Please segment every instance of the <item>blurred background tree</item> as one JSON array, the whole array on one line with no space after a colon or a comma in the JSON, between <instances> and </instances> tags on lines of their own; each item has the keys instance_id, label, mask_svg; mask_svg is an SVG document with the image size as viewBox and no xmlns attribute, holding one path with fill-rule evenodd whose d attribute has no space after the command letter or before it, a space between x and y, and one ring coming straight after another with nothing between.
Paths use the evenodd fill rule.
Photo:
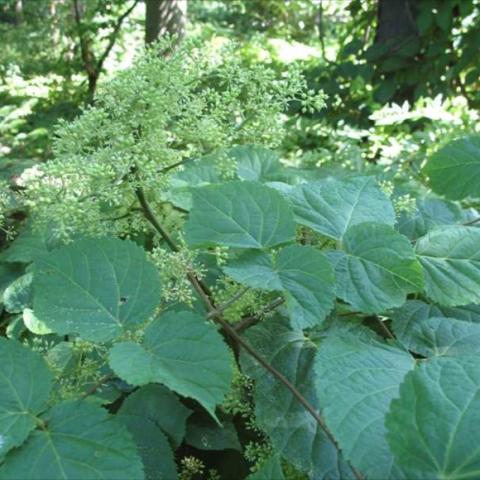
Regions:
<instances>
[{"instance_id":1,"label":"blurred background tree","mask_svg":"<svg viewBox=\"0 0 480 480\"><path fill-rule=\"evenodd\" d=\"M284 149L285 157L305 158L314 163L328 157L335 158L338 152L354 148L363 160L376 161L395 128L403 138L420 131L432 134L432 110L425 116L427 99L435 99L441 109L461 109L458 118L471 118L480 103L478 48L480 41L480 0L283 0L0 0L0 172L10 178L27 166L51 157L51 144L55 123L61 118L73 118L84 105L94 101L96 90L117 71L130 65L135 53L164 35L175 35L179 42L186 35L220 46L231 41L237 42L236 55L245 63L267 62L281 75L294 63L306 73L311 89L327 93L327 108L315 115L306 112L292 124ZM411 112L401 122L387 128L383 119L380 127L378 118L393 104ZM292 101L290 111L299 113L299 105ZM412 113L415 109L424 111L420 117Z\"/></svg>"},{"instance_id":2,"label":"blurred background tree","mask_svg":"<svg viewBox=\"0 0 480 480\"><path fill-rule=\"evenodd\" d=\"M187 0L145 0L146 7L145 28L145 40L146 44L154 42L164 35L176 36L180 40L184 37L185 33L187 17Z\"/></svg>"}]
</instances>

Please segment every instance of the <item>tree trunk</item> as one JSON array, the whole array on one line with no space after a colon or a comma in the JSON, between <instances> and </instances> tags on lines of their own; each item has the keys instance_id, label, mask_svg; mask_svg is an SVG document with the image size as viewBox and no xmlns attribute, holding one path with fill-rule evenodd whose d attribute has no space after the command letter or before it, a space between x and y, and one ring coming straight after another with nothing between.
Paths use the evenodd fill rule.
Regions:
<instances>
[{"instance_id":1,"label":"tree trunk","mask_svg":"<svg viewBox=\"0 0 480 480\"><path fill-rule=\"evenodd\" d=\"M377 26L374 44L384 44L388 49L386 53L380 58L380 62L384 62L387 59L396 56L398 50L419 36L416 24L417 9L415 2L418 0L378 0L377 15ZM396 90L390 100L400 103L406 101L413 102L414 98L415 85L396 85ZM392 71L384 72L382 81L388 83L395 85L398 71ZM411 59L413 62L416 54L412 53Z\"/></svg>"},{"instance_id":2,"label":"tree trunk","mask_svg":"<svg viewBox=\"0 0 480 480\"><path fill-rule=\"evenodd\" d=\"M83 31L83 16L85 12L85 6L82 0L73 0L74 13L77 26L78 35L80 46L80 51L84 70L87 76L88 82L87 103L92 103L94 96L99 75L99 71L97 65L97 61L92 46L92 40L88 34Z\"/></svg>"},{"instance_id":3,"label":"tree trunk","mask_svg":"<svg viewBox=\"0 0 480 480\"><path fill-rule=\"evenodd\" d=\"M375 43L386 43L395 40L401 41L413 35L416 35L417 31L414 17L413 4L412 0L379 0L377 14L378 22L376 34Z\"/></svg>"},{"instance_id":4,"label":"tree trunk","mask_svg":"<svg viewBox=\"0 0 480 480\"><path fill-rule=\"evenodd\" d=\"M60 44L61 35L60 26L60 13L58 8L63 0L50 0L49 9L49 14L51 18L51 36L52 44L55 51Z\"/></svg>"},{"instance_id":5,"label":"tree trunk","mask_svg":"<svg viewBox=\"0 0 480 480\"><path fill-rule=\"evenodd\" d=\"M176 37L177 42L184 38L187 16L187 0L146 0L146 23L145 40L147 45L155 41L166 34Z\"/></svg>"},{"instance_id":6,"label":"tree trunk","mask_svg":"<svg viewBox=\"0 0 480 480\"><path fill-rule=\"evenodd\" d=\"M99 76L98 72L92 73L92 75L89 71L88 76L88 87L86 103L89 104L93 103L97 86Z\"/></svg>"},{"instance_id":7,"label":"tree trunk","mask_svg":"<svg viewBox=\"0 0 480 480\"><path fill-rule=\"evenodd\" d=\"M15 23L16 25L20 25L23 21L23 1L21 0L15 0L14 8L15 14Z\"/></svg>"}]
</instances>

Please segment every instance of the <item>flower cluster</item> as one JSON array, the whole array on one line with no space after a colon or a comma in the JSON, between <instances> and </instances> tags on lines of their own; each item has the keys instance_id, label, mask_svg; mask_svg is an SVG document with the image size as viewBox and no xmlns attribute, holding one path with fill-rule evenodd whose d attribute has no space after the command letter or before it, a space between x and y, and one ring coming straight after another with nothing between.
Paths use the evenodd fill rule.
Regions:
<instances>
[{"instance_id":1,"label":"flower cluster","mask_svg":"<svg viewBox=\"0 0 480 480\"><path fill-rule=\"evenodd\" d=\"M140 187L154 196L154 203L161 203L165 198L171 167L191 159L214 153L218 168L227 178L233 173L232 161L223 153L234 144L256 143L272 146L278 145L283 136L284 111L293 100L308 109L322 106L322 96L307 90L306 83L299 69L293 67L281 79L272 69L260 64L247 66L230 51L235 47L230 45L218 52L192 41L187 41L165 57L158 53L169 49L163 43L141 56L131 69L121 72L102 89L94 105L88 108L73 122L60 124L54 146L54 159L40 166L21 179L25 189L23 198L37 223L55 224L60 236L68 237L77 232L89 235L124 234L145 230L145 223L135 215L129 217L129 212L137 206L135 192ZM130 221L116 222L119 217Z\"/></svg>"},{"instance_id":2,"label":"flower cluster","mask_svg":"<svg viewBox=\"0 0 480 480\"><path fill-rule=\"evenodd\" d=\"M172 252L160 247L155 247L150 254L151 260L158 268L162 282L162 299L167 302L174 301L191 305L194 299L192 287L185 273L190 272L194 273L198 278L202 278L204 271L203 267L196 260L196 252L184 248L177 252Z\"/></svg>"},{"instance_id":3,"label":"flower cluster","mask_svg":"<svg viewBox=\"0 0 480 480\"><path fill-rule=\"evenodd\" d=\"M398 215L403 212L408 215L414 215L417 207L416 204L416 199L409 194L403 194L393 199L393 203L396 214Z\"/></svg>"},{"instance_id":4,"label":"flower cluster","mask_svg":"<svg viewBox=\"0 0 480 480\"><path fill-rule=\"evenodd\" d=\"M245 314L258 311L258 307L262 305L263 295L258 291L251 289L246 292L223 312L224 317L230 322L235 322L240 321ZM223 276L212 289L213 297L217 305L221 305L226 302L240 292L244 287Z\"/></svg>"}]
</instances>

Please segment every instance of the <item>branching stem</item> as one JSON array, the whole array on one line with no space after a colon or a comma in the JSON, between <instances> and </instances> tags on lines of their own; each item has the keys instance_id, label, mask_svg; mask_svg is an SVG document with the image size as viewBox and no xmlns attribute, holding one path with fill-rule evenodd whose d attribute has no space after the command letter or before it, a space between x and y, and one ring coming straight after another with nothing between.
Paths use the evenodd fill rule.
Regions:
<instances>
[{"instance_id":1,"label":"branching stem","mask_svg":"<svg viewBox=\"0 0 480 480\"><path fill-rule=\"evenodd\" d=\"M82 394L83 398L87 397L93 394L99 389L106 383L110 380L114 378L113 374L112 373L108 373L100 378L91 388Z\"/></svg>"},{"instance_id":2,"label":"branching stem","mask_svg":"<svg viewBox=\"0 0 480 480\"><path fill-rule=\"evenodd\" d=\"M394 340L395 340L395 336L393 334L387 326L384 321L383 322L380 318L376 317L377 322L380 328L387 338Z\"/></svg>"},{"instance_id":3,"label":"branching stem","mask_svg":"<svg viewBox=\"0 0 480 480\"><path fill-rule=\"evenodd\" d=\"M216 308L208 292L208 288L203 283L193 272L187 272L187 276L192 285L204 302L209 312L208 316L221 326L225 333L229 336L247 353L260 365L271 374L290 391L295 398L308 412L315 420L327 437L333 444L340 454L340 449L334 437L317 411L287 378L267 361L237 333L237 332L222 316L222 310ZM139 187L136 191L137 197L144 212L145 217L170 247L174 251L178 253L179 249L169 235L164 229L156 218L148 202L142 189ZM363 480L362 475L351 465L349 466L357 480Z\"/></svg>"},{"instance_id":4,"label":"branching stem","mask_svg":"<svg viewBox=\"0 0 480 480\"><path fill-rule=\"evenodd\" d=\"M234 328L237 333L240 333L259 322L264 315L274 310L284 303L285 303L285 299L280 297L275 300L261 310L261 311L254 315L245 318L241 321L236 324Z\"/></svg>"},{"instance_id":5,"label":"branching stem","mask_svg":"<svg viewBox=\"0 0 480 480\"><path fill-rule=\"evenodd\" d=\"M480 222L480 217L476 217L471 220L467 221L463 223L462 224L462 225L467 226L475 224L479 222Z\"/></svg>"},{"instance_id":6,"label":"branching stem","mask_svg":"<svg viewBox=\"0 0 480 480\"><path fill-rule=\"evenodd\" d=\"M180 251L173 240L169 235L163 228L156 218L144 194L143 189L137 188L135 192L140 204L143 211L145 217L152 225L159 234L168 245L172 251L176 252Z\"/></svg>"},{"instance_id":7,"label":"branching stem","mask_svg":"<svg viewBox=\"0 0 480 480\"><path fill-rule=\"evenodd\" d=\"M215 310L210 312L207 316L208 319L215 317L216 315L220 315L232 305L246 293L251 289L249 287L245 287L234 295L228 300L224 303L216 308Z\"/></svg>"}]
</instances>

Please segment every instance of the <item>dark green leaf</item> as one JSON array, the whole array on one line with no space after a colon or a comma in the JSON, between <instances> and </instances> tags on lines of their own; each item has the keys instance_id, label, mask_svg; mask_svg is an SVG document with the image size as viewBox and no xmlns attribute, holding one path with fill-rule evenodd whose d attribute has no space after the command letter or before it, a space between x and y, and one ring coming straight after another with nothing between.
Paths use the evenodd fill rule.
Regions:
<instances>
[{"instance_id":1,"label":"dark green leaf","mask_svg":"<svg viewBox=\"0 0 480 480\"><path fill-rule=\"evenodd\" d=\"M428 304L418 300L407 301L407 302L392 314L392 327L398 340L408 349L424 356L441 355L453 355L473 353L478 350L480 343L480 306L473 305L465 307L442 307Z\"/></svg>"},{"instance_id":2,"label":"dark green leaf","mask_svg":"<svg viewBox=\"0 0 480 480\"><path fill-rule=\"evenodd\" d=\"M237 163L237 167L238 177L243 180L264 182L273 181L279 181L283 179L282 170L282 166L276 153L272 151L259 146L247 145L243 145L234 148L229 151L229 156L233 157Z\"/></svg>"},{"instance_id":3,"label":"dark green leaf","mask_svg":"<svg viewBox=\"0 0 480 480\"><path fill-rule=\"evenodd\" d=\"M59 334L78 333L84 339L101 342L113 339L122 334L124 330L142 323L152 315L159 302L160 292L160 284L156 269L147 259L144 251L134 243L113 238L79 240L35 261L33 282L34 296L33 309L36 316L55 332Z\"/></svg>"},{"instance_id":4,"label":"dark green leaf","mask_svg":"<svg viewBox=\"0 0 480 480\"><path fill-rule=\"evenodd\" d=\"M122 405L117 415L118 420L126 426L132 435L137 445L144 464L145 473L147 480L155 480L159 479L174 480L178 477L173 453L164 432L169 433L177 446L182 442L185 431L186 418L192 413L181 404L174 394L164 387L155 384L143 387L129 395Z\"/></svg>"},{"instance_id":5,"label":"dark green leaf","mask_svg":"<svg viewBox=\"0 0 480 480\"><path fill-rule=\"evenodd\" d=\"M52 235L51 232L45 229L41 230L35 230L32 225L28 225L11 244L7 250L1 254L2 261L8 262L29 263L46 254L51 250L62 243Z\"/></svg>"},{"instance_id":6,"label":"dark green leaf","mask_svg":"<svg viewBox=\"0 0 480 480\"><path fill-rule=\"evenodd\" d=\"M480 422L480 369L477 355L445 358L437 357L422 363L413 371L408 374L400 388L400 398L393 401L386 419L387 434L389 443L396 460L406 472L409 479L478 479L480 471L480 450L478 446L478 426Z\"/></svg>"},{"instance_id":7,"label":"dark green leaf","mask_svg":"<svg viewBox=\"0 0 480 480\"><path fill-rule=\"evenodd\" d=\"M197 399L215 418L215 406L221 403L230 386L232 375L232 357L216 328L198 315L187 312L176 313L168 312L150 324L145 331L145 339L141 346L131 342L117 343L110 352L109 362L113 370L123 379L132 385L143 385L156 382L164 384L181 395Z\"/></svg>"},{"instance_id":8,"label":"dark green leaf","mask_svg":"<svg viewBox=\"0 0 480 480\"><path fill-rule=\"evenodd\" d=\"M423 273L408 239L385 224L364 223L350 228L344 238L343 246L344 251L331 252L330 257L335 266L335 273L337 281L337 295L350 304L354 308L366 313L374 312L378 313L390 308L397 307L404 303L408 293L419 291L423 288Z\"/></svg>"},{"instance_id":9,"label":"dark green leaf","mask_svg":"<svg viewBox=\"0 0 480 480\"><path fill-rule=\"evenodd\" d=\"M431 185L434 191L451 199L462 199L469 196L478 197L480 194L480 136L469 136L451 142L434 154L429 160L423 171L429 176Z\"/></svg>"},{"instance_id":10,"label":"dark green leaf","mask_svg":"<svg viewBox=\"0 0 480 480\"><path fill-rule=\"evenodd\" d=\"M272 456L263 463L259 469L253 474L249 475L248 480L284 480L284 477L280 459L279 456Z\"/></svg>"},{"instance_id":11,"label":"dark green leaf","mask_svg":"<svg viewBox=\"0 0 480 480\"><path fill-rule=\"evenodd\" d=\"M429 304L419 300L409 300L400 308L394 311L392 315L392 324L397 336L402 336L405 330L411 328L413 323L421 322L427 318L436 317L447 317L454 318L468 322L480 323L480 305L470 305L459 307L446 307L433 304Z\"/></svg>"},{"instance_id":12,"label":"dark green leaf","mask_svg":"<svg viewBox=\"0 0 480 480\"><path fill-rule=\"evenodd\" d=\"M184 406L175 394L161 385L155 384L151 384L140 388L127 397L119 411L119 415L139 416L151 422L163 430L173 441L176 447L180 445L185 435L187 418L191 415L192 411Z\"/></svg>"},{"instance_id":13,"label":"dark green leaf","mask_svg":"<svg viewBox=\"0 0 480 480\"><path fill-rule=\"evenodd\" d=\"M253 288L257 288L269 291L282 290L282 285L278 273L275 269L274 260L272 255L259 251L248 250L235 259L232 260L223 268L224 272L237 282L247 285Z\"/></svg>"},{"instance_id":14,"label":"dark green leaf","mask_svg":"<svg viewBox=\"0 0 480 480\"><path fill-rule=\"evenodd\" d=\"M57 405L41 417L44 427L34 431L23 446L12 451L0 469L0 478L7 480L58 480L75 479L79 480L130 479L144 479L143 467L135 445L129 433L117 420L101 408L84 401L68 401Z\"/></svg>"},{"instance_id":15,"label":"dark green leaf","mask_svg":"<svg viewBox=\"0 0 480 480\"><path fill-rule=\"evenodd\" d=\"M193 205L189 219L185 226L186 238L188 243L193 246L200 246L221 245L244 248L268 248L294 239L295 227L291 210L287 202L279 192L255 182L236 181L225 184L200 188L193 190Z\"/></svg>"},{"instance_id":16,"label":"dark green leaf","mask_svg":"<svg viewBox=\"0 0 480 480\"><path fill-rule=\"evenodd\" d=\"M148 480L174 480L178 479L175 461L172 449L165 435L159 427L147 418L135 415L118 415L118 421L126 427L134 439L143 462L145 477Z\"/></svg>"},{"instance_id":17,"label":"dark green leaf","mask_svg":"<svg viewBox=\"0 0 480 480\"><path fill-rule=\"evenodd\" d=\"M418 241L416 247L416 252L425 272L425 290L428 296L437 303L448 306L456 306L480 302L480 291L478 287L480 283L480 229L474 227L458 226L445 226L434 229Z\"/></svg>"},{"instance_id":18,"label":"dark green leaf","mask_svg":"<svg viewBox=\"0 0 480 480\"><path fill-rule=\"evenodd\" d=\"M377 479L396 479L403 478L402 472L395 464L387 444L384 418L392 399L398 395L399 387L406 373L414 367L414 360L406 351L376 341L361 339L353 335L328 338L322 342L315 360L315 384L327 425L338 442L346 458L368 478Z\"/></svg>"},{"instance_id":19,"label":"dark green leaf","mask_svg":"<svg viewBox=\"0 0 480 480\"><path fill-rule=\"evenodd\" d=\"M450 225L462 222L462 213L460 209L455 203L434 198L417 199L417 208L414 215L402 214L398 221L397 228L401 233L414 240L424 235L436 226L443 225Z\"/></svg>"},{"instance_id":20,"label":"dark green leaf","mask_svg":"<svg viewBox=\"0 0 480 480\"><path fill-rule=\"evenodd\" d=\"M208 417L199 414L192 416L187 422L186 443L200 450L222 450L231 449L240 451L242 450L235 427L231 420L227 418L220 418L221 426Z\"/></svg>"},{"instance_id":21,"label":"dark green leaf","mask_svg":"<svg viewBox=\"0 0 480 480\"><path fill-rule=\"evenodd\" d=\"M374 177L358 177L343 179L328 179L320 181L307 183L296 188L291 195L295 215L298 222L311 228L320 233L335 239L341 239L349 227L365 222L373 222L382 223L393 226L395 221L395 216L392 204L378 186Z\"/></svg>"},{"instance_id":22,"label":"dark green leaf","mask_svg":"<svg viewBox=\"0 0 480 480\"><path fill-rule=\"evenodd\" d=\"M256 423L270 438L276 452L299 470L308 473L311 478L316 480L329 479L340 479L345 480L353 478L352 472L323 431L317 422L293 396L291 392L262 367L245 354L241 356L245 373L255 380L255 407ZM292 382L309 403L319 410L319 404L314 384L313 360L318 347L300 332L291 330L287 319L277 317L266 321L248 330L246 339L266 360Z\"/></svg>"},{"instance_id":23,"label":"dark green leaf","mask_svg":"<svg viewBox=\"0 0 480 480\"><path fill-rule=\"evenodd\" d=\"M29 434L37 425L36 416L46 409L52 383L52 375L42 357L37 353L13 340L8 340L0 337L0 445L0 457L14 447L18 447L25 441Z\"/></svg>"},{"instance_id":24,"label":"dark green leaf","mask_svg":"<svg viewBox=\"0 0 480 480\"><path fill-rule=\"evenodd\" d=\"M422 34L432 26L434 21L434 15L432 11L432 5L428 3L426 5L422 6L418 15L416 19L416 23L420 33Z\"/></svg>"},{"instance_id":25,"label":"dark green leaf","mask_svg":"<svg viewBox=\"0 0 480 480\"><path fill-rule=\"evenodd\" d=\"M32 294L31 287L33 277L31 273L28 273L18 278L8 286L3 295L3 300L5 307L5 309L11 313L18 313L31 304L31 298Z\"/></svg>"},{"instance_id":26,"label":"dark green leaf","mask_svg":"<svg viewBox=\"0 0 480 480\"><path fill-rule=\"evenodd\" d=\"M443 317L431 317L421 322L412 324L410 329L404 331L401 340L408 349L426 357L435 356L455 356L469 354L480 354L480 324L467 322L453 318Z\"/></svg>"},{"instance_id":27,"label":"dark green leaf","mask_svg":"<svg viewBox=\"0 0 480 480\"><path fill-rule=\"evenodd\" d=\"M280 290L284 291L292 325L297 328L307 328L321 323L332 308L335 298L335 285L333 271L327 259L320 251L308 246L293 245L281 249L276 255L273 261L270 256L262 252L246 252L224 268L225 272L235 280L255 288L259 288L267 290Z\"/></svg>"}]
</instances>

